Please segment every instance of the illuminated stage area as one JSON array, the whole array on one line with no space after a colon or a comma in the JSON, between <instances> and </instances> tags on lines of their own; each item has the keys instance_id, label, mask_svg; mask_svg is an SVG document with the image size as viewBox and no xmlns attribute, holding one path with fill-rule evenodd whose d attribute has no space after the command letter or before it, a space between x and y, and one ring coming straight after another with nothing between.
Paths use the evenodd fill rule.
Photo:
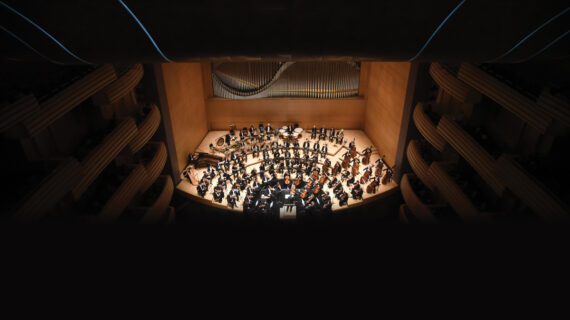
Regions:
<instances>
[{"instance_id":1,"label":"illuminated stage area","mask_svg":"<svg viewBox=\"0 0 570 320\"><path fill-rule=\"evenodd\" d=\"M181 176L182 181L178 184L177 189L189 197L206 204L238 212L293 218L299 213L314 214L325 214L357 206L382 197L383 194L396 188L397 184L390 179L393 170L386 166L373 144L362 130L343 130L344 138L341 142L337 135L340 130L336 130L332 139L330 127L323 138L320 129L315 128L316 133L311 137L313 130L294 129L291 125L290 136L288 127L282 127L282 133L272 135L259 138L259 130L255 126L254 139L250 134L242 140L239 136L239 129L235 133L229 145L240 143L241 147L227 148L226 135L230 138L229 131L209 131L195 152L218 157L220 166L213 160L211 167L199 162L189 165ZM322 151L325 144L327 148L326 154ZM355 148L350 153L352 141ZM318 152L314 149L317 143Z\"/></svg>"}]
</instances>

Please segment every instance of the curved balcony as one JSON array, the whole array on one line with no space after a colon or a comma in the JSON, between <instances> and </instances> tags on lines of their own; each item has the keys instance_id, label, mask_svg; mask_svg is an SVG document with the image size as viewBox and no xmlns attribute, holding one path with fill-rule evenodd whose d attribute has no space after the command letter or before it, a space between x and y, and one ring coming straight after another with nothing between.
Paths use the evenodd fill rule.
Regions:
<instances>
[{"instance_id":1,"label":"curved balcony","mask_svg":"<svg viewBox=\"0 0 570 320\"><path fill-rule=\"evenodd\" d=\"M570 128L570 103L569 103L561 98L553 95L549 89L545 87L538 98L537 103L539 106L547 110L551 114L552 114L554 119L561 123L565 128Z\"/></svg>"},{"instance_id":2,"label":"curved balcony","mask_svg":"<svg viewBox=\"0 0 570 320\"><path fill-rule=\"evenodd\" d=\"M15 102L5 107L0 110L0 132L6 131L15 126L39 111L39 104L36 98L31 94L30 94L21 98Z\"/></svg>"},{"instance_id":3,"label":"curved balcony","mask_svg":"<svg viewBox=\"0 0 570 320\"><path fill-rule=\"evenodd\" d=\"M38 187L27 196L24 203L16 213L15 218L22 221L37 221L56 205L66 194L68 194L81 178L81 174L82 169L78 161L74 158L69 158L61 164L40 183Z\"/></svg>"},{"instance_id":4,"label":"curved balcony","mask_svg":"<svg viewBox=\"0 0 570 320\"><path fill-rule=\"evenodd\" d=\"M152 143L156 150L151 160L145 165L145 169L147 178L145 182L141 187L141 192L145 192L156 180L159 176L163 169L166 162L167 157L167 153L166 148L163 142Z\"/></svg>"},{"instance_id":5,"label":"curved balcony","mask_svg":"<svg viewBox=\"0 0 570 320\"><path fill-rule=\"evenodd\" d=\"M437 150L441 152L444 150L446 143L445 139L438 133L436 127L432 122L428 115L424 111L424 104L420 101L416 106L413 113L413 119L415 124L417 128L427 141L429 141Z\"/></svg>"},{"instance_id":6,"label":"curved balcony","mask_svg":"<svg viewBox=\"0 0 570 320\"><path fill-rule=\"evenodd\" d=\"M132 153L138 152L152 137L160 124L161 117L160 112L156 105L153 104L150 111L146 117L141 123L138 127L138 132L132 139L129 143L129 148Z\"/></svg>"},{"instance_id":7,"label":"curved balcony","mask_svg":"<svg viewBox=\"0 0 570 320\"><path fill-rule=\"evenodd\" d=\"M33 137L48 127L58 119L66 114L78 105L84 101L116 79L114 67L110 65L103 65L86 76L56 94L40 105L40 111L34 114L34 116L26 119L23 123L29 136Z\"/></svg>"},{"instance_id":8,"label":"curved balcony","mask_svg":"<svg viewBox=\"0 0 570 320\"><path fill-rule=\"evenodd\" d=\"M93 97L96 104L101 105L108 104L112 104L116 102L131 92L138 84L142 78L144 73L142 64L136 64L123 74L116 80L107 86Z\"/></svg>"},{"instance_id":9,"label":"curved balcony","mask_svg":"<svg viewBox=\"0 0 570 320\"><path fill-rule=\"evenodd\" d=\"M415 140L411 140L408 145L407 151L407 155L408 161L414 172L423 183L431 189L433 185L429 173L429 167L421 155L419 147Z\"/></svg>"},{"instance_id":10,"label":"curved balcony","mask_svg":"<svg viewBox=\"0 0 570 320\"><path fill-rule=\"evenodd\" d=\"M139 163L131 172L127 178L123 181L119 187L107 202L98 216L98 220L102 222L112 222L119 218L120 215L139 191L146 178L144 167Z\"/></svg>"},{"instance_id":11,"label":"curved balcony","mask_svg":"<svg viewBox=\"0 0 570 320\"><path fill-rule=\"evenodd\" d=\"M438 131L447 141L481 176L496 194L501 196L505 188L494 173L495 160L493 158L480 144L464 130L448 115L444 115L437 126Z\"/></svg>"},{"instance_id":12,"label":"curved balcony","mask_svg":"<svg viewBox=\"0 0 570 320\"><path fill-rule=\"evenodd\" d=\"M529 174L509 156L504 154L496 161L495 172L512 192L519 197L522 202L534 211L538 215L546 219L554 219L567 216L570 211L558 198L550 193L549 190Z\"/></svg>"},{"instance_id":13,"label":"curved balcony","mask_svg":"<svg viewBox=\"0 0 570 320\"><path fill-rule=\"evenodd\" d=\"M471 104L475 104L481 101L481 94L459 79L443 67L440 63L435 62L430 65L429 72L434 81L438 84L440 88L451 95L452 97L461 102Z\"/></svg>"},{"instance_id":14,"label":"curved balcony","mask_svg":"<svg viewBox=\"0 0 570 320\"><path fill-rule=\"evenodd\" d=\"M454 181L437 162L433 162L429 168L429 174L436 188L442 196L446 199L449 204L463 220L471 222L480 220L481 216L478 211L469 199Z\"/></svg>"},{"instance_id":15,"label":"curved balcony","mask_svg":"<svg viewBox=\"0 0 570 320\"><path fill-rule=\"evenodd\" d=\"M146 208L143 216L140 222L142 223L149 224L156 223L160 221L165 218L165 215L170 215L170 210L167 210L173 195L174 187L172 180L170 176L161 176L156 182L163 183L163 187L160 193L151 207ZM171 217L168 217L166 220Z\"/></svg>"},{"instance_id":16,"label":"curved balcony","mask_svg":"<svg viewBox=\"0 0 570 320\"><path fill-rule=\"evenodd\" d=\"M409 174L404 174L401 181L400 185L400 189L405 202L409 209L419 221L427 223L432 223L436 222L435 218L434 218L428 205L424 204L414 191L409 180Z\"/></svg>"},{"instance_id":17,"label":"curved balcony","mask_svg":"<svg viewBox=\"0 0 570 320\"><path fill-rule=\"evenodd\" d=\"M83 169L83 176L80 182L75 187L72 192L75 199L79 199L84 192L110 162L121 152L137 133L137 129L134 120L131 118L127 118L120 123L102 142L85 157L81 162Z\"/></svg>"},{"instance_id":18,"label":"curved balcony","mask_svg":"<svg viewBox=\"0 0 570 320\"><path fill-rule=\"evenodd\" d=\"M457 77L461 80L485 95L514 114L526 123L530 125L544 134L547 130L550 124L552 117L545 112L545 110L529 98L479 68L468 63L463 63L460 68Z\"/></svg>"}]
</instances>

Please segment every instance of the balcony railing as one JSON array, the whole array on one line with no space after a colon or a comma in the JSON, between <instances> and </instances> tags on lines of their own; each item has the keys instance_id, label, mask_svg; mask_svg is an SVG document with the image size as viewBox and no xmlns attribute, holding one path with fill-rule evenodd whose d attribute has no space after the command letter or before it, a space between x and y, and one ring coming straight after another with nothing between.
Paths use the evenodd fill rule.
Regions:
<instances>
[{"instance_id":1,"label":"balcony railing","mask_svg":"<svg viewBox=\"0 0 570 320\"><path fill-rule=\"evenodd\" d=\"M154 143L148 143L155 147L155 152L152 158L145 166L145 170L147 178L141 187L141 192L145 192L156 180L159 176L163 169L166 162L167 157L167 153L166 148L163 142L158 142Z\"/></svg>"},{"instance_id":2,"label":"balcony railing","mask_svg":"<svg viewBox=\"0 0 570 320\"><path fill-rule=\"evenodd\" d=\"M429 168L429 174L437 191L444 197L449 204L462 219L469 222L480 221L483 217L469 199L455 182L446 172L439 163L433 162Z\"/></svg>"},{"instance_id":3,"label":"balcony railing","mask_svg":"<svg viewBox=\"0 0 570 320\"><path fill-rule=\"evenodd\" d=\"M503 184L494 173L495 160L493 158L486 150L477 143L477 141L466 132L448 115L444 115L437 126L437 130L445 139L481 176L496 194L501 196L505 188Z\"/></svg>"},{"instance_id":4,"label":"balcony railing","mask_svg":"<svg viewBox=\"0 0 570 320\"><path fill-rule=\"evenodd\" d=\"M437 150L442 151L444 150L446 143L445 139L438 133L436 127L432 122L428 115L424 111L424 104L421 102L417 104L413 113L413 119L416 126L425 139L431 143Z\"/></svg>"},{"instance_id":5,"label":"balcony railing","mask_svg":"<svg viewBox=\"0 0 570 320\"><path fill-rule=\"evenodd\" d=\"M6 131L22 122L26 119L30 117L39 111L39 104L37 100L34 96L30 94L21 98L15 102L5 107L0 110L0 133Z\"/></svg>"},{"instance_id":6,"label":"balcony railing","mask_svg":"<svg viewBox=\"0 0 570 320\"><path fill-rule=\"evenodd\" d=\"M160 117L160 112L156 105L150 105L150 111L145 118L138 127L138 131L129 144L129 148L132 153L138 152L152 137L156 131L160 123L161 115Z\"/></svg>"},{"instance_id":7,"label":"balcony railing","mask_svg":"<svg viewBox=\"0 0 570 320\"><path fill-rule=\"evenodd\" d=\"M38 187L27 196L24 203L16 213L15 218L24 221L36 221L40 219L56 205L65 195L69 193L80 180L82 175L82 169L78 161L74 158L69 158L61 164L40 183Z\"/></svg>"},{"instance_id":8,"label":"balcony railing","mask_svg":"<svg viewBox=\"0 0 570 320\"><path fill-rule=\"evenodd\" d=\"M143 223L156 223L162 219L164 219L165 214L169 214L171 210L167 210L171 200L173 193L174 189L174 185L170 176L161 176L157 181L157 183L162 183L163 187L160 193L153 204L149 207L144 209L144 214L140 222Z\"/></svg>"},{"instance_id":9,"label":"balcony railing","mask_svg":"<svg viewBox=\"0 0 570 320\"><path fill-rule=\"evenodd\" d=\"M429 165L425 161L422 156L417 141L411 140L408 145L407 151L407 155L408 161L411 167L414 172L423 183L427 186L431 188L433 184L430 178L429 171Z\"/></svg>"},{"instance_id":10,"label":"balcony railing","mask_svg":"<svg viewBox=\"0 0 570 320\"><path fill-rule=\"evenodd\" d=\"M434 62L430 66L429 73L434 80L440 87L442 89L460 102L471 104L475 104L481 101L481 94L459 79L447 70L439 63Z\"/></svg>"},{"instance_id":11,"label":"balcony railing","mask_svg":"<svg viewBox=\"0 0 570 320\"><path fill-rule=\"evenodd\" d=\"M143 166L138 164L131 172L107 202L100 213L97 217L97 220L101 222L112 222L117 220L120 215L133 199L139 191L146 179L145 171Z\"/></svg>"},{"instance_id":12,"label":"balcony railing","mask_svg":"<svg viewBox=\"0 0 570 320\"><path fill-rule=\"evenodd\" d=\"M404 174L401 181L400 186L401 192L404 199L409 209L419 221L424 222L431 223L436 222L435 218L431 213L431 211L428 205L424 204L421 200L416 194L413 189L409 179L409 174Z\"/></svg>"},{"instance_id":13,"label":"balcony railing","mask_svg":"<svg viewBox=\"0 0 570 320\"><path fill-rule=\"evenodd\" d=\"M553 117L545 109L526 96L477 67L468 63L464 63L460 66L457 78L462 81L471 86L517 116L523 121L536 129L541 133L546 133Z\"/></svg>"},{"instance_id":14,"label":"balcony railing","mask_svg":"<svg viewBox=\"0 0 570 320\"><path fill-rule=\"evenodd\" d=\"M520 200L538 215L546 219L555 219L568 215L570 209L564 204L545 187L528 173L509 156L504 154L496 161L495 173Z\"/></svg>"},{"instance_id":15,"label":"balcony railing","mask_svg":"<svg viewBox=\"0 0 570 320\"><path fill-rule=\"evenodd\" d=\"M66 114L71 110L116 79L116 75L113 66L109 65L103 65L86 76L56 94L41 104L38 112L27 118L23 122L29 136L33 137L48 127L57 120Z\"/></svg>"},{"instance_id":16,"label":"balcony railing","mask_svg":"<svg viewBox=\"0 0 570 320\"><path fill-rule=\"evenodd\" d=\"M94 96L95 103L99 105L106 104L112 104L116 102L131 92L135 88L142 78L144 73L143 68L141 64L136 64L124 73L125 74L120 75L118 79L107 86L99 92Z\"/></svg>"},{"instance_id":17,"label":"balcony railing","mask_svg":"<svg viewBox=\"0 0 570 320\"><path fill-rule=\"evenodd\" d=\"M131 118L126 118L94 149L81 161L81 165L83 168L83 176L80 182L75 187L72 192L75 199L78 200L88 187L116 156L121 152L137 133L137 128L133 119Z\"/></svg>"}]
</instances>

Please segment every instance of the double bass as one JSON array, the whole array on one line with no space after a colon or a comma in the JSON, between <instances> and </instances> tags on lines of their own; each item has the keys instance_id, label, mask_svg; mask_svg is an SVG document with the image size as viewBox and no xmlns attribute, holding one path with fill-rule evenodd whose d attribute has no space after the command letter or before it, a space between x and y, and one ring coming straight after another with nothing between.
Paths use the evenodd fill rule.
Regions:
<instances>
[{"instance_id":1,"label":"double bass","mask_svg":"<svg viewBox=\"0 0 570 320\"><path fill-rule=\"evenodd\" d=\"M387 169L389 170L386 170L386 173L382 179L382 184L384 184L384 185L390 182L393 172L391 169Z\"/></svg>"}]
</instances>

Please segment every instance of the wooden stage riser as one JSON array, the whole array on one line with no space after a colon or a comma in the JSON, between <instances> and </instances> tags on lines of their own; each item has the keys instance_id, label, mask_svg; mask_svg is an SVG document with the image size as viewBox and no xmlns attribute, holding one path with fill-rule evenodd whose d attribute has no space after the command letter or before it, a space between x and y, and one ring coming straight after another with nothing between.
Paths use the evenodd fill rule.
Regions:
<instances>
[{"instance_id":1,"label":"wooden stage riser","mask_svg":"<svg viewBox=\"0 0 570 320\"><path fill-rule=\"evenodd\" d=\"M352 186L346 187L346 180L342 183L344 191L350 196L346 206L340 207L338 201L332 191L327 185L330 180L326 181L321 190L328 192L331 199L333 212L366 203L382 196L382 194L397 187L397 185L392 181L385 185L381 185L377 187L376 193L370 194L366 193L366 188L374 176L376 168L375 162L381 157L368 138L361 130L344 130L345 143L342 145L338 145L327 143L328 147L327 157L331 162L331 166L328 171L330 174L336 162L342 163L343 156L348 149L347 144L354 139L358 154L356 158L360 160L360 165L359 172L355 177L355 181L359 182L367 167L372 167L373 173L367 183L360 185L364 191L361 201L353 199L351 194ZM227 185L224 191L224 200L220 203L213 200L213 189L218 183L219 176L214 177L210 184L206 195L202 198L197 191L197 186L192 185L186 178L181 175L182 182L177 187L178 190L204 203L217 207L238 212L242 212L243 201L246 194L246 190L240 192L240 198L233 209L229 207L226 198L227 194L231 188ZM207 152L221 157L225 157L224 153L213 151L208 147L211 143L215 145L215 141L220 137L229 133L229 131L210 131L195 152ZM256 179L259 184L262 182L259 176L259 167L263 160L263 154L260 150L259 156L253 157L250 152L245 163L246 173L250 176L254 168L257 172ZM372 147L372 153L370 157L370 162L368 166L363 165L361 152L366 148ZM198 182L201 179L206 168L194 169L194 176ZM321 170L324 163L324 158L319 157L318 166ZM305 134L300 141L300 153L303 154L302 148L302 144L305 140ZM277 173L277 179L284 179L284 173ZM314 144L319 139L309 139L312 148ZM267 166L265 175L271 178ZM305 183L309 177L303 173ZM290 152L293 157L293 148L290 146ZM279 143L283 144L283 139L279 138ZM352 166L348 166L348 172L352 170ZM324 141L320 140L319 143L322 147ZM291 174L291 179L294 180L295 174ZM284 153L284 150L280 150L281 157ZM336 177L340 179L340 172ZM274 159L271 156L271 163ZM272 156L272 151L268 152ZM331 175L330 179L335 179ZM249 184L253 184L253 179Z\"/></svg>"}]
</instances>

